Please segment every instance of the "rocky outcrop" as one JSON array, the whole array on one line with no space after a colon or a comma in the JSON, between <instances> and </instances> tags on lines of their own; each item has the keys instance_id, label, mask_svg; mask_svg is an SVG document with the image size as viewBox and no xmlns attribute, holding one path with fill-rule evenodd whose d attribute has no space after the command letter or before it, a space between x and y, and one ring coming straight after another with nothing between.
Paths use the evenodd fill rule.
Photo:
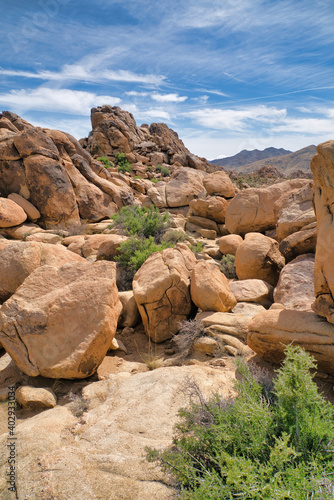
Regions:
<instances>
[{"instance_id":1,"label":"rocky outcrop","mask_svg":"<svg viewBox=\"0 0 334 500\"><path fill-rule=\"evenodd\" d=\"M17 115L5 113L0 116L0 130L8 130L9 134L0 144L0 196L7 197L13 193L19 195L30 202L37 209L41 216L40 222L45 227L68 227L80 224L80 218L89 221L97 221L109 216L124 205L134 202L132 191L125 182L109 173L99 162L94 161L91 157L72 136L59 131L39 128L26 123L22 125Z\"/></svg>"},{"instance_id":2,"label":"rocky outcrop","mask_svg":"<svg viewBox=\"0 0 334 500\"><path fill-rule=\"evenodd\" d=\"M290 344L299 345L311 354L316 359L319 371L334 374L334 326L323 319L313 312L302 311L283 309L273 309L254 316L249 325L249 332L247 338L247 342L250 348L266 360L275 363L280 363L284 358L284 348Z\"/></svg>"},{"instance_id":3,"label":"rocky outcrop","mask_svg":"<svg viewBox=\"0 0 334 500\"><path fill-rule=\"evenodd\" d=\"M179 330L180 322L186 320L192 309L192 304L190 294L190 274L196 263L196 258L186 245L179 243L173 248L152 254L134 276L133 285L134 296L144 325L146 334L156 342L161 342L170 338Z\"/></svg>"},{"instance_id":4,"label":"rocky outcrop","mask_svg":"<svg viewBox=\"0 0 334 500\"><path fill-rule=\"evenodd\" d=\"M237 302L230 290L229 280L225 276L215 265L205 261L200 261L195 266L191 274L191 297L194 303L203 311L211 311L226 312L231 310L235 306Z\"/></svg>"},{"instance_id":5,"label":"rocky outcrop","mask_svg":"<svg viewBox=\"0 0 334 500\"><path fill-rule=\"evenodd\" d=\"M311 310L311 305L314 300L314 255L309 254L300 256L288 263L281 271L278 283L274 291L274 301L283 305L286 309L305 310Z\"/></svg>"},{"instance_id":6,"label":"rocky outcrop","mask_svg":"<svg viewBox=\"0 0 334 500\"><path fill-rule=\"evenodd\" d=\"M121 307L116 286L116 267L114 263L106 262L78 262L66 264L60 268L49 266L41 266L28 276L18 291L2 305L0 312L0 340L19 368L28 375L33 376L41 375L50 378L85 378L94 373L104 357L115 334Z\"/></svg>"},{"instance_id":7,"label":"rocky outcrop","mask_svg":"<svg viewBox=\"0 0 334 500\"><path fill-rule=\"evenodd\" d=\"M286 202L287 193L292 194L293 191L298 191L310 182L308 180L300 179L294 179L269 186L265 188L252 188L243 190L236 194L236 195L230 203L226 211L226 217L225 224L230 233L243 234L250 232L263 231L275 228L282 203Z\"/></svg>"},{"instance_id":8,"label":"rocky outcrop","mask_svg":"<svg viewBox=\"0 0 334 500\"><path fill-rule=\"evenodd\" d=\"M317 218L317 241L315 263L315 280L314 284L316 300L313 305L313 310L318 314L325 317L332 323L334 323L334 263L333 259L334 247L334 141L330 141L320 144L317 148L317 153L310 164L314 179L314 198L315 210Z\"/></svg>"},{"instance_id":9,"label":"rocky outcrop","mask_svg":"<svg viewBox=\"0 0 334 500\"><path fill-rule=\"evenodd\" d=\"M208 161L190 153L176 133L165 124L155 123L148 125L137 126L132 114L118 107L103 105L91 110L92 131L88 138L80 141L83 146L94 157L106 156L114 160L116 153L125 153L129 162L133 164L140 163L153 166L160 164L188 167L205 171L212 171L212 167Z\"/></svg>"},{"instance_id":10,"label":"rocky outcrop","mask_svg":"<svg viewBox=\"0 0 334 500\"><path fill-rule=\"evenodd\" d=\"M204 195L205 191L203 184L203 173L189 168L185 168L181 167L172 174L168 183L160 182L150 188L147 192L148 195L154 205L160 208L188 206L191 201L192 200L200 195Z\"/></svg>"},{"instance_id":11,"label":"rocky outcrop","mask_svg":"<svg viewBox=\"0 0 334 500\"><path fill-rule=\"evenodd\" d=\"M313 223L304 227L299 231L295 232L291 234L285 238L280 242L279 247L280 251L285 258L287 263L288 262L300 255L308 253L316 253L317 235L317 230L316 223Z\"/></svg>"},{"instance_id":12,"label":"rocky outcrop","mask_svg":"<svg viewBox=\"0 0 334 500\"><path fill-rule=\"evenodd\" d=\"M215 196L221 196L225 198L233 198L235 194L235 188L231 180L227 174L221 171L217 171L210 174L206 176L203 182L208 195Z\"/></svg>"},{"instance_id":13,"label":"rocky outcrop","mask_svg":"<svg viewBox=\"0 0 334 500\"><path fill-rule=\"evenodd\" d=\"M251 233L246 236L246 238L236 251L235 262L237 275L240 280L253 279L260 279L265 281L275 287L279 278L279 274L285 263L284 258L279 251L278 243L273 239L258 233Z\"/></svg>"}]
</instances>

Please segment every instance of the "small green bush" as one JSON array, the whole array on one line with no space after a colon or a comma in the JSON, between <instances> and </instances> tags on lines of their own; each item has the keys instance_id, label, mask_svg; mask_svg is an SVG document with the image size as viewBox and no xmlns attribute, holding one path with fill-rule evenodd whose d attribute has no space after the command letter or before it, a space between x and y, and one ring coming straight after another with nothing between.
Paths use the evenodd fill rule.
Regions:
<instances>
[{"instance_id":1,"label":"small green bush","mask_svg":"<svg viewBox=\"0 0 334 500\"><path fill-rule=\"evenodd\" d=\"M188 236L183 231L176 229L170 229L162 236L162 241L175 245L180 242L183 242L188 240Z\"/></svg>"},{"instance_id":2,"label":"small green bush","mask_svg":"<svg viewBox=\"0 0 334 500\"><path fill-rule=\"evenodd\" d=\"M238 367L239 379L235 384L238 396L231 400L223 400L217 395L206 401L197 386L192 387L197 401L192 400L189 408L180 410L181 422L178 426L173 446L166 451L148 450L148 460L159 462L165 472L172 473L178 481L181 499L208 500L242 499L247 500L333 500L334 490L334 407L320 395L309 371L316 366L313 359L302 348L289 346L286 350L286 358L282 367L277 373L277 378L271 389L256 380L245 363L240 362Z\"/></svg>"},{"instance_id":3,"label":"small green bush","mask_svg":"<svg viewBox=\"0 0 334 500\"><path fill-rule=\"evenodd\" d=\"M115 257L115 261L120 262L127 270L131 271L133 275L154 252L159 252L169 247L168 243L164 242L160 244L156 244L153 235L147 238L143 238L132 236L126 241L121 243L119 247L120 255Z\"/></svg>"},{"instance_id":4,"label":"small green bush","mask_svg":"<svg viewBox=\"0 0 334 500\"><path fill-rule=\"evenodd\" d=\"M168 168L160 165L157 165L156 167L156 171L160 172L164 177L170 176L170 172Z\"/></svg>"},{"instance_id":5,"label":"small green bush","mask_svg":"<svg viewBox=\"0 0 334 500\"><path fill-rule=\"evenodd\" d=\"M190 246L190 250L196 255L197 258L198 254L202 252L204 247L202 242L196 242L196 244Z\"/></svg>"},{"instance_id":6,"label":"small green bush","mask_svg":"<svg viewBox=\"0 0 334 500\"><path fill-rule=\"evenodd\" d=\"M220 271L229 279L235 279L237 278L235 262L235 256L230 254L227 254L222 257L220 264Z\"/></svg>"},{"instance_id":7,"label":"small green bush","mask_svg":"<svg viewBox=\"0 0 334 500\"><path fill-rule=\"evenodd\" d=\"M131 172L131 164L128 162L124 153L117 153L115 156L115 165L118 166L118 171L124 173L129 172L127 173Z\"/></svg>"},{"instance_id":8,"label":"small green bush","mask_svg":"<svg viewBox=\"0 0 334 500\"><path fill-rule=\"evenodd\" d=\"M98 158L97 159L97 160L103 163L106 169L107 168L112 168L113 166L110 162L109 158L107 157L100 157Z\"/></svg>"},{"instance_id":9,"label":"small green bush","mask_svg":"<svg viewBox=\"0 0 334 500\"><path fill-rule=\"evenodd\" d=\"M156 183L160 182L160 179L155 178L151 178L153 179L150 179L152 183Z\"/></svg>"},{"instance_id":10,"label":"small green bush","mask_svg":"<svg viewBox=\"0 0 334 500\"><path fill-rule=\"evenodd\" d=\"M131 236L135 235L148 238L146 237L154 236L158 241L162 235L163 231L169 227L169 211L161 214L158 208L154 207L153 205L149 208L143 207L141 208L135 204L134 206L126 206L122 208L120 212L112 216L114 223L113 227L117 226L124 229L127 235Z\"/></svg>"}]
</instances>

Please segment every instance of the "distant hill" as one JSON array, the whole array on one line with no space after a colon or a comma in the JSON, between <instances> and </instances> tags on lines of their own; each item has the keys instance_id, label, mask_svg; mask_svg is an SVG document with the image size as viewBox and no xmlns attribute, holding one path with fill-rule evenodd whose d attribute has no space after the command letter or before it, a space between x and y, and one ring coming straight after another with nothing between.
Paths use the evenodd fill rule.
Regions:
<instances>
[{"instance_id":1,"label":"distant hill","mask_svg":"<svg viewBox=\"0 0 334 500\"><path fill-rule=\"evenodd\" d=\"M286 176L288 176L299 170L306 173L310 173L310 162L316 152L316 146L312 145L295 152L281 156L273 157L258 161L246 165L230 168L237 173L248 173L256 171L263 167L270 165Z\"/></svg>"},{"instance_id":2,"label":"distant hill","mask_svg":"<svg viewBox=\"0 0 334 500\"><path fill-rule=\"evenodd\" d=\"M278 156L286 155L292 153L291 151L282 148L278 149L273 147L269 147L261 151L257 149L249 151L247 150L243 150L234 156L225 158L213 160L209 162L216 165L222 166L228 169L233 169L240 166L247 165L254 162L261 160Z\"/></svg>"}]
</instances>

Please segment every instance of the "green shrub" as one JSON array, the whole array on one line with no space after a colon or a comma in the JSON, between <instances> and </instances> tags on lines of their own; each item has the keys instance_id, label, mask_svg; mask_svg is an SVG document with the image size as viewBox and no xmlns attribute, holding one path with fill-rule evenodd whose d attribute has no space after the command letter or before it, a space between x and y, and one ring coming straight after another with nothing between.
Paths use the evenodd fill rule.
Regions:
<instances>
[{"instance_id":1,"label":"green shrub","mask_svg":"<svg viewBox=\"0 0 334 500\"><path fill-rule=\"evenodd\" d=\"M155 178L151 178L153 179L150 179L152 183L156 183L160 182L160 179Z\"/></svg>"},{"instance_id":2,"label":"green shrub","mask_svg":"<svg viewBox=\"0 0 334 500\"><path fill-rule=\"evenodd\" d=\"M130 172L131 172L131 164L128 162L124 153L117 153L115 156L115 165L118 166L118 171L123 173Z\"/></svg>"},{"instance_id":3,"label":"green shrub","mask_svg":"<svg viewBox=\"0 0 334 500\"><path fill-rule=\"evenodd\" d=\"M122 208L120 212L112 216L114 223L113 227L117 226L124 229L127 235L131 236L136 235L143 237L148 237L153 236L159 241L163 231L169 226L169 212L161 214L158 208L154 207L153 205L149 208L144 207L140 208L137 204L133 206L126 206Z\"/></svg>"},{"instance_id":4,"label":"green shrub","mask_svg":"<svg viewBox=\"0 0 334 500\"><path fill-rule=\"evenodd\" d=\"M148 238L143 238L132 236L126 241L121 243L119 247L120 255L115 257L115 261L120 262L127 270L131 271L133 275L154 252L159 252L170 246L166 243L156 244L152 235Z\"/></svg>"},{"instance_id":5,"label":"green shrub","mask_svg":"<svg viewBox=\"0 0 334 500\"><path fill-rule=\"evenodd\" d=\"M170 172L168 168L160 165L157 165L156 167L156 171L160 172L164 177L170 176Z\"/></svg>"},{"instance_id":6,"label":"green shrub","mask_svg":"<svg viewBox=\"0 0 334 500\"><path fill-rule=\"evenodd\" d=\"M235 256L230 254L227 254L222 257L220 264L220 271L229 279L235 279L237 278L235 262Z\"/></svg>"},{"instance_id":7,"label":"green shrub","mask_svg":"<svg viewBox=\"0 0 334 500\"><path fill-rule=\"evenodd\" d=\"M107 157L100 157L98 158L97 159L97 160L103 163L106 169L107 168L112 168L113 166L110 162L109 158Z\"/></svg>"},{"instance_id":8,"label":"green shrub","mask_svg":"<svg viewBox=\"0 0 334 500\"><path fill-rule=\"evenodd\" d=\"M170 229L162 236L162 241L175 245L180 242L183 242L188 240L188 238L187 234L180 230L176 229Z\"/></svg>"},{"instance_id":9,"label":"green shrub","mask_svg":"<svg viewBox=\"0 0 334 500\"><path fill-rule=\"evenodd\" d=\"M190 246L190 250L196 255L197 258L198 254L202 252L204 247L203 248L203 243L199 242L196 242L196 244Z\"/></svg>"},{"instance_id":10,"label":"green shrub","mask_svg":"<svg viewBox=\"0 0 334 500\"><path fill-rule=\"evenodd\" d=\"M242 499L249 500L282 500L333 499L334 491L333 473L334 461L334 413L332 405L319 394L309 370L315 367L314 361L302 348L289 346L286 350L286 358L282 367L277 373L277 378L272 388L256 380L245 363L239 362L239 379L235 384L238 395L232 400L223 400L217 395L206 401L196 384L192 384L192 400L189 408L180 410L181 423L177 427L177 433L172 447L163 452L148 450L148 460L159 462L164 471L174 474L179 483L181 499L206 500Z\"/></svg>"}]
</instances>

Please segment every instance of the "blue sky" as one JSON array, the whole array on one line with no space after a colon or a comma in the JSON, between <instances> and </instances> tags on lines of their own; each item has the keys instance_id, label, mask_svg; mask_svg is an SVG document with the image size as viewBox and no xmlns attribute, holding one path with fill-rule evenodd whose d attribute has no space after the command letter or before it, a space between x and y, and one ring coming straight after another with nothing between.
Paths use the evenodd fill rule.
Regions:
<instances>
[{"instance_id":1,"label":"blue sky","mask_svg":"<svg viewBox=\"0 0 334 500\"><path fill-rule=\"evenodd\" d=\"M235 154L243 149L262 149L272 146L294 150L334 138L334 5L332 0L205 0L152 2L147 0L116 1L112 0L1 0L0 93L0 109L16 112L34 124L68 131L78 138L86 136L91 129L89 114L91 107L107 103L119 106L133 113L137 123L164 122L174 129L192 152L210 159Z\"/></svg>"}]
</instances>

